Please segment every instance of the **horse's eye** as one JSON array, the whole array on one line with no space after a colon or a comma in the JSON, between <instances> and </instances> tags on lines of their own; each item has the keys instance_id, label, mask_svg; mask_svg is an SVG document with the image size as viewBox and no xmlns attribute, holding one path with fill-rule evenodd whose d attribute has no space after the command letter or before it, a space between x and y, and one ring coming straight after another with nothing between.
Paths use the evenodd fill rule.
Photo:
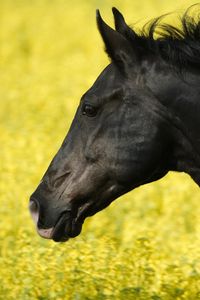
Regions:
<instances>
[{"instance_id":1,"label":"horse's eye","mask_svg":"<svg viewBox=\"0 0 200 300\"><path fill-rule=\"evenodd\" d=\"M84 115L86 115L90 117L94 117L97 113L97 108L91 105L87 104L85 104L84 106L83 104L82 113Z\"/></svg>"}]
</instances>

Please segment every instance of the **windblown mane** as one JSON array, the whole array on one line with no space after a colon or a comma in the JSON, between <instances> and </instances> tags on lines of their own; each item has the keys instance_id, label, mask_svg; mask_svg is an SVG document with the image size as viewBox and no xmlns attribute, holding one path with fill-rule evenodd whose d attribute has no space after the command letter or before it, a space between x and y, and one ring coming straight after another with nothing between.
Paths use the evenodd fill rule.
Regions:
<instances>
[{"instance_id":1,"label":"windblown mane","mask_svg":"<svg viewBox=\"0 0 200 300\"><path fill-rule=\"evenodd\" d=\"M130 28L125 34L126 38L142 51L142 52L155 54L160 54L162 58L177 69L182 70L187 68L191 68L200 71L200 14L199 9L200 5L196 4L188 8L180 19L180 27L176 27L172 25L164 23L161 23L162 20L166 15L156 18L147 23L140 32L141 33L137 34ZM191 14L191 10L195 7L199 10L194 13L196 14Z\"/></svg>"}]
</instances>

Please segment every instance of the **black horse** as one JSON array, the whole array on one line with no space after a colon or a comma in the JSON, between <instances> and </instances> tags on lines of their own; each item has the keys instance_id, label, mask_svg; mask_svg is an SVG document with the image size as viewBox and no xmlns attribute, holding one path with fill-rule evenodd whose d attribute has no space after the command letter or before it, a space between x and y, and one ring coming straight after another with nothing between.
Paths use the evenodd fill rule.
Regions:
<instances>
[{"instance_id":1,"label":"black horse","mask_svg":"<svg viewBox=\"0 0 200 300\"><path fill-rule=\"evenodd\" d=\"M113 8L115 31L105 23L97 9L97 24L111 62L103 71L92 86L82 97L70 129L59 150L50 165L38 187L31 197L30 204L30 210L35 221L38 233L45 238L50 238L56 241L65 241L80 234L85 218L92 215L108 206L111 202L121 195L141 185L160 179L170 170L188 173L199 186L200 184L200 19L191 16L191 11L187 10L181 19L181 29L160 22L161 18L157 18L150 23L138 34L127 25L122 15L117 9ZM155 40L155 32L160 36Z\"/></svg>"}]
</instances>

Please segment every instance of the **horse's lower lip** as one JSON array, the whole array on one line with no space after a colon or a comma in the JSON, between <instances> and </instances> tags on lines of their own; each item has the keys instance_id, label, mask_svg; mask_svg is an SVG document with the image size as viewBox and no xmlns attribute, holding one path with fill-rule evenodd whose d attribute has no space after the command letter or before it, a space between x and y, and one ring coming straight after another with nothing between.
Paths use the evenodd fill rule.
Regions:
<instances>
[{"instance_id":1,"label":"horse's lower lip","mask_svg":"<svg viewBox=\"0 0 200 300\"><path fill-rule=\"evenodd\" d=\"M71 216L67 213L65 213L61 215L54 228L52 234L52 239L57 242L62 241L66 241L69 239L72 226L72 220Z\"/></svg>"},{"instance_id":2,"label":"horse's lower lip","mask_svg":"<svg viewBox=\"0 0 200 300\"><path fill-rule=\"evenodd\" d=\"M80 234L82 227L83 222L78 222L74 219L68 214L63 214L59 219L54 228L52 234L51 238L56 242L62 242L66 241L70 238L73 238Z\"/></svg>"},{"instance_id":3,"label":"horse's lower lip","mask_svg":"<svg viewBox=\"0 0 200 300\"><path fill-rule=\"evenodd\" d=\"M86 217L85 213L91 205L90 203L86 203L80 207L75 218L73 218L69 212L65 213L63 213L56 224L53 230L52 235L52 239L57 242L67 241L69 238L73 238L79 235L82 229L82 226L84 221Z\"/></svg>"}]
</instances>

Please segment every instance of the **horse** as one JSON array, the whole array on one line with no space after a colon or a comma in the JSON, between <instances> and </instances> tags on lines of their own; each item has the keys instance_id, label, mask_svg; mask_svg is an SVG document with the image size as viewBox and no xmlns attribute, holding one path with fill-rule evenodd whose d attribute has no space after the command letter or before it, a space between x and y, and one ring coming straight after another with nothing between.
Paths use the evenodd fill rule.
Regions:
<instances>
[{"instance_id":1,"label":"horse","mask_svg":"<svg viewBox=\"0 0 200 300\"><path fill-rule=\"evenodd\" d=\"M97 26L105 45L105 49L110 61L91 87L81 98L80 103L69 130L60 148L50 164L40 183L30 198L29 208L37 229L38 234L43 238L52 239L57 242L63 242L80 234L84 220L105 208L118 197L137 187L160 179L170 171L185 172L200 186L200 56L200 19L191 15L191 6L181 17L181 27L163 23L159 17L149 22L138 32L128 26L122 14L116 8L112 8L114 18L115 30L104 22L98 9L96 13Z\"/></svg>"}]
</instances>

